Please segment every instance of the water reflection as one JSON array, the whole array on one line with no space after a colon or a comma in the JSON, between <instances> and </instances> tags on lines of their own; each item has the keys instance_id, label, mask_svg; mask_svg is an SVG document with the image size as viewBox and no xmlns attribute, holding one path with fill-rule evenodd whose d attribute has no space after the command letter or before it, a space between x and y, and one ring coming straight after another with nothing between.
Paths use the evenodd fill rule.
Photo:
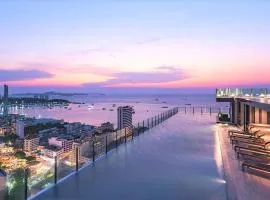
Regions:
<instances>
[{"instance_id":1,"label":"water reflection","mask_svg":"<svg viewBox=\"0 0 270 200\"><path fill-rule=\"evenodd\" d=\"M90 198L95 199L129 199L133 200L142 199L177 199L210 200L208 199L222 200L226 200L225 183L221 172L222 161L214 126L216 117L207 115L186 115L183 113L179 113L164 123L138 137L134 140L126 145L121 146L104 159L100 160L93 166L88 167L75 176L63 182L55 188L43 194L37 199L75 199L79 198L85 200ZM91 184L91 188L86 186ZM103 187L106 183L106 189Z\"/></svg>"}]
</instances>

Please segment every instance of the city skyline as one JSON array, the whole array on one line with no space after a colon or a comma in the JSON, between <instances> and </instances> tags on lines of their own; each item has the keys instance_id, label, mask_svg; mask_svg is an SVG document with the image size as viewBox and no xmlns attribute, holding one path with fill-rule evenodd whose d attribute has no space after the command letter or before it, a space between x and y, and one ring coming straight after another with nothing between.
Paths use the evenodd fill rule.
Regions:
<instances>
[{"instance_id":1,"label":"city skyline","mask_svg":"<svg viewBox=\"0 0 270 200\"><path fill-rule=\"evenodd\" d=\"M178 1L128 1L104 1L73 3L67 0L66 3L45 1L33 2L26 1L12 2L5 1L0 3L0 17L5 20L0 25L1 30L0 35L0 85L7 84L16 92L21 90L28 91L44 91L49 90L91 92L123 92L121 88L134 88L126 91L131 92L165 91L168 89L173 93L179 90L188 91L209 90L216 87L237 86L270 86L268 76L270 60L268 54L270 47L270 21L270 2L262 1L258 2L230 1L219 3L212 1L196 2Z\"/></svg>"}]
</instances>

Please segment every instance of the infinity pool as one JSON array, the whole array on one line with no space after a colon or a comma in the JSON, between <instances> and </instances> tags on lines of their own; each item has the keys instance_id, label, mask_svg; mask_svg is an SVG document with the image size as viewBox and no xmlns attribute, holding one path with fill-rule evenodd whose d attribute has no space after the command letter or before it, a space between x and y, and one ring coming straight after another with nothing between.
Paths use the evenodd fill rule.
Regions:
<instances>
[{"instance_id":1,"label":"infinity pool","mask_svg":"<svg viewBox=\"0 0 270 200\"><path fill-rule=\"evenodd\" d=\"M119 146L117 150L110 152L107 156L96 161L94 165L89 166L83 169L77 174L72 176L35 198L39 200L72 200L79 199L83 200L94 199L113 199L150 200L154 199L159 200L170 199L215 200L226 200L226 185L223 177L221 157L218 137L214 130L215 121L215 117L208 114L188 114L178 113L178 114L149 131L143 134L126 144Z\"/></svg>"}]
</instances>

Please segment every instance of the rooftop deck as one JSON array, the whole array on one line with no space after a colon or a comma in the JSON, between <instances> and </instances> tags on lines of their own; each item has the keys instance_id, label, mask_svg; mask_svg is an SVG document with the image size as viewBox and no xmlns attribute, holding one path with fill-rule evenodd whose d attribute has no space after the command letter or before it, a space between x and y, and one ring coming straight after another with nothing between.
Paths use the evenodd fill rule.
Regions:
<instances>
[{"instance_id":1,"label":"rooftop deck","mask_svg":"<svg viewBox=\"0 0 270 200\"><path fill-rule=\"evenodd\" d=\"M270 195L270 180L250 173L246 173L241 170L241 163L236 157L235 151L230 143L230 140L228 136L228 130L234 129L233 127L222 125L217 125L217 134L219 135L219 139L221 144L224 170L227 182L228 196L228 200L256 200L254 199L263 200L268 200Z\"/></svg>"}]
</instances>

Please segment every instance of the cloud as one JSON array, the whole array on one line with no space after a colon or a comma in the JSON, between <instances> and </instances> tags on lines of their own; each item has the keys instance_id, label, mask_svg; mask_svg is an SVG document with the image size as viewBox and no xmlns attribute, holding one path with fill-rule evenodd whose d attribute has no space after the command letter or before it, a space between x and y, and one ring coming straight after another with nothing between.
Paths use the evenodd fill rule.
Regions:
<instances>
[{"instance_id":1,"label":"cloud","mask_svg":"<svg viewBox=\"0 0 270 200\"><path fill-rule=\"evenodd\" d=\"M99 83L87 83L83 85L87 86L91 86L91 87L99 85L100 87L104 86L108 86L120 84L155 84L166 83L170 82L179 81L189 78L189 77L186 72L182 69L177 68L170 66L160 66L162 67L158 67L152 72L122 72L110 74L112 78L106 81Z\"/></svg>"},{"instance_id":2,"label":"cloud","mask_svg":"<svg viewBox=\"0 0 270 200\"><path fill-rule=\"evenodd\" d=\"M53 74L44 71L38 70L32 70L14 69L15 70L0 69L0 82L9 81L16 81L29 80L46 78L50 78L54 76Z\"/></svg>"},{"instance_id":3,"label":"cloud","mask_svg":"<svg viewBox=\"0 0 270 200\"><path fill-rule=\"evenodd\" d=\"M66 68L68 67L57 67L54 69L58 69L56 70L61 71L69 73L81 73L92 74L104 76L110 76L114 73L118 71L117 70L111 67L107 67L94 65L88 64L84 64L80 65L77 65L72 67Z\"/></svg>"},{"instance_id":4,"label":"cloud","mask_svg":"<svg viewBox=\"0 0 270 200\"><path fill-rule=\"evenodd\" d=\"M141 45L151 43L160 41L164 39L165 38L150 38L152 39L148 39L136 42L137 45Z\"/></svg>"}]
</instances>

